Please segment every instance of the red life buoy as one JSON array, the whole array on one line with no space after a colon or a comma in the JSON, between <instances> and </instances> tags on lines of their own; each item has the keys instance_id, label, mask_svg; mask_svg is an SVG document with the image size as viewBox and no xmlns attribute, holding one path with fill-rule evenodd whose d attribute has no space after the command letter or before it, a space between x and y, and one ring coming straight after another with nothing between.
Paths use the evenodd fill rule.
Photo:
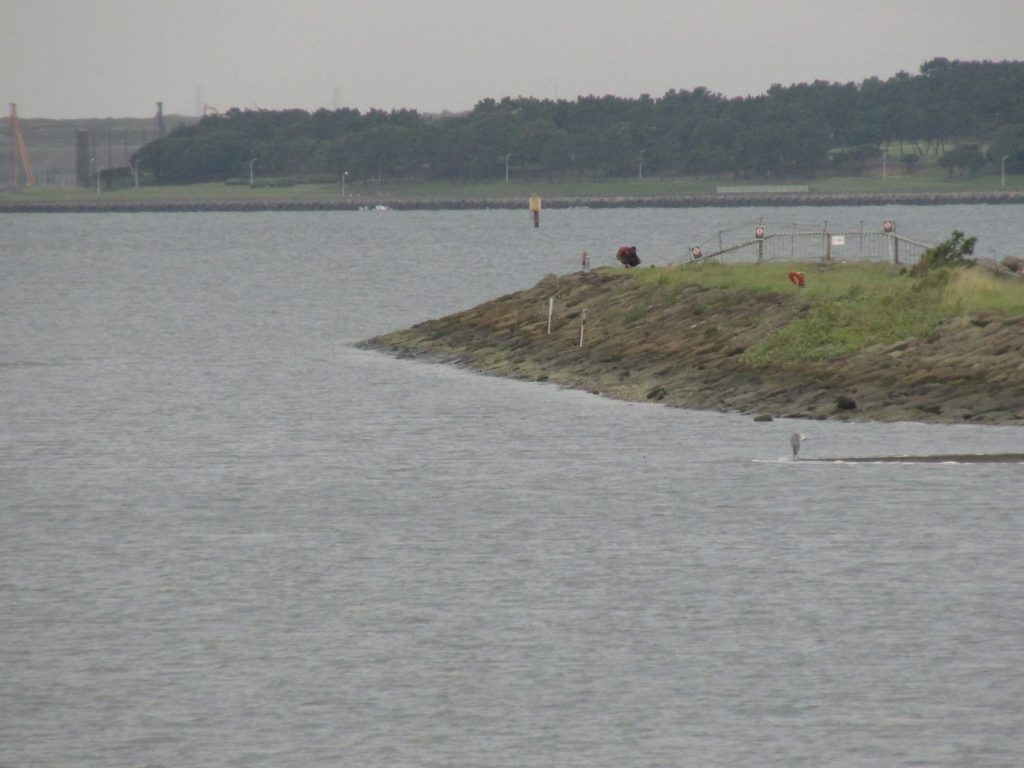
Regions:
<instances>
[{"instance_id":1,"label":"red life buoy","mask_svg":"<svg viewBox=\"0 0 1024 768\"><path fill-rule=\"evenodd\" d=\"M805 287L805 278L803 272L792 271L788 273L789 280L795 285L801 287Z\"/></svg>"}]
</instances>

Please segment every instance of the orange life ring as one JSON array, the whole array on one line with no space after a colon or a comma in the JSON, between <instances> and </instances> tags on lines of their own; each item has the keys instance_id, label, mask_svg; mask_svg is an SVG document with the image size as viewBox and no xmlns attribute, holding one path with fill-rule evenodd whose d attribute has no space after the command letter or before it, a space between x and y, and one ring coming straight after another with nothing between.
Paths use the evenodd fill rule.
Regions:
<instances>
[{"instance_id":1,"label":"orange life ring","mask_svg":"<svg viewBox=\"0 0 1024 768\"><path fill-rule=\"evenodd\" d=\"M792 271L788 273L789 281L796 285L800 287L804 287L805 281L804 275L802 272Z\"/></svg>"}]
</instances>

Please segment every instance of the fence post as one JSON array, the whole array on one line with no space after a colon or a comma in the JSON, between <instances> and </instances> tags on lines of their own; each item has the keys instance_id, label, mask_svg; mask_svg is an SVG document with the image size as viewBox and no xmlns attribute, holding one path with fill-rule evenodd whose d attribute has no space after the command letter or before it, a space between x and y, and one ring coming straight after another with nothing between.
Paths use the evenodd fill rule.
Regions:
<instances>
[{"instance_id":1,"label":"fence post","mask_svg":"<svg viewBox=\"0 0 1024 768\"><path fill-rule=\"evenodd\" d=\"M888 236L889 248L893 255L893 260L895 264L899 264L898 247L898 242L895 235L895 224L894 220L883 220L883 232Z\"/></svg>"}]
</instances>

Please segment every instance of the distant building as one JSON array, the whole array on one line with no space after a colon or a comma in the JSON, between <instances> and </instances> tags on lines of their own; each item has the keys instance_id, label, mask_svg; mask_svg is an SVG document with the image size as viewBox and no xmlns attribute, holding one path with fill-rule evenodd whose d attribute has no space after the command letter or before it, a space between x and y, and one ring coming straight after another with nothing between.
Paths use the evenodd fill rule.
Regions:
<instances>
[{"instance_id":1,"label":"distant building","mask_svg":"<svg viewBox=\"0 0 1024 768\"><path fill-rule=\"evenodd\" d=\"M19 125L34 169L37 182L40 186L89 186L95 183L94 173L99 169L129 166L131 155L148 142L156 139L156 129L153 118L99 118L62 120L19 117ZM0 119L0 184L5 184L11 173L11 136L6 119ZM170 131L180 125L191 125L199 120L193 116L164 115L166 130Z\"/></svg>"}]
</instances>

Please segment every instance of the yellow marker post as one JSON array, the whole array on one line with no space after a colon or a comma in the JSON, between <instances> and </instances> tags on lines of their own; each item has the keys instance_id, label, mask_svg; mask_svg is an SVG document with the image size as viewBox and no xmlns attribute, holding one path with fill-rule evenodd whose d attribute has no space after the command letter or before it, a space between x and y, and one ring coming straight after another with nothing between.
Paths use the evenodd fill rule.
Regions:
<instances>
[{"instance_id":1,"label":"yellow marker post","mask_svg":"<svg viewBox=\"0 0 1024 768\"><path fill-rule=\"evenodd\" d=\"M534 228L539 227L539 215L541 208L541 198L536 195L532 195L529 199L529 209L533 216Z\"/></svg>"}]
</instances>

